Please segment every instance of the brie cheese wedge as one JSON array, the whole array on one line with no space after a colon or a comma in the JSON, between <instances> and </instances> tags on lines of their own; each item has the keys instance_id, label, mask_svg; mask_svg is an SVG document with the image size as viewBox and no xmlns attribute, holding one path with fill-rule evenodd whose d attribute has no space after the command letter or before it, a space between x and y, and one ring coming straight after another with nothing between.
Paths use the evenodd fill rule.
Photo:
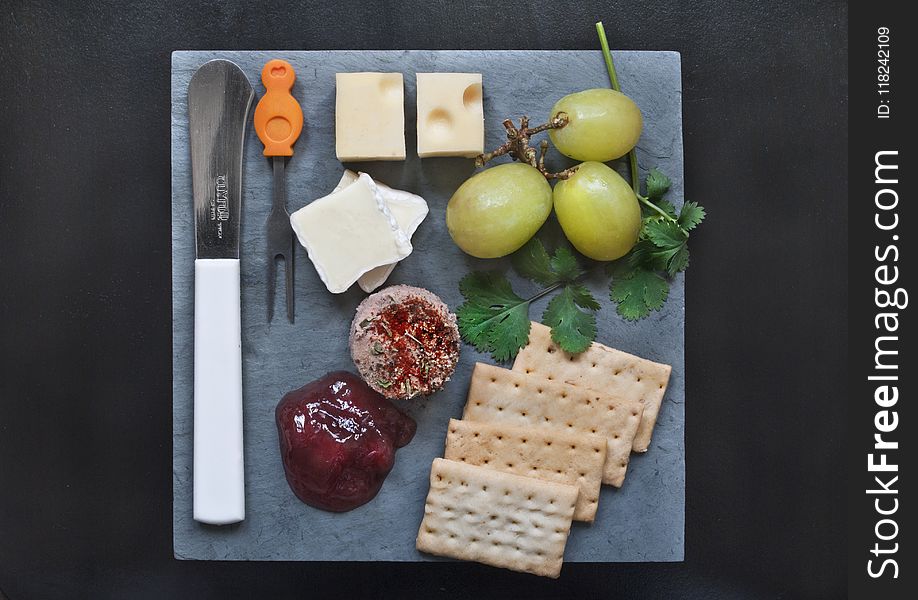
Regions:
<instances>
[{"instance_id":1,"label":"brie cheese wedge","mask_svg":"<svg viewBox=\"0 0 918 600\"><path fill-rule=\"evenodd\" d=\"M427 203L422 197L403 190L396 190L384 184L374 181L399 227L410 239L426 217L429 211ZM362 275L358 280L359 287L368 293L372 292L383 284L396 266L396 261L375 268ZM350 170L345 170L333 193L348 187L358 180L358 174Z\"/></svg>"},{"instance_id":2,"label":"brie cheese wedge","mask_svg":"<svg viewBox=\"0 0 918 600\"><path fill-rule=\"evenodd\" d=\"M375 183L369 175L360 174L350 185L312 202L290 216L291 225L299 241L306 251L322 281L331 293L343 293L362 276L379 267L397 262L411 254L412 248L409 235L400 227L384 196L384 189Z\"/></svg>"}]
</instances>

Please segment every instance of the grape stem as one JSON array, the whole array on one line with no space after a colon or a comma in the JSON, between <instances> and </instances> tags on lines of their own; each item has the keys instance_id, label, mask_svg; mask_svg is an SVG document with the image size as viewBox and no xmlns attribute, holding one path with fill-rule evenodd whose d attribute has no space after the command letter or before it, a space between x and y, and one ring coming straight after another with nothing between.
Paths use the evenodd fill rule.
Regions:
<instances>
[{"instance_id":1,"label":"grape stem","mask_svg":"<svg viewBox=\"0 0 918 600\"><path fill-rule=\"evenodd\" d=\"M520 117L520 124L517 128L511 119L504 119L503 124L506 130L507 141L493 151L481 154L475 158L476 167L481 167L491 160L499 156L508 155L515 160L528 164L540 171L548 179L568 179L574 172L577 167L572 167L556 173L549 172L543 164L548 147L548 142L544 139L540 144L538 153L529 145L531 136L552 129L563 128L568 122L568 114L560 112L547 123L533 127L529 127L529 116Z\"/></svg>"},{"instance_id":2,"label":"grape stem","mask_svg":"<svg viewBox=\"0 0 918 600\"><path fill-rule=\"evenodd\" d=\"M612 56L602 22L596 22L596 28L599 38L612 89L621 93L621 88L618 79ZM628 154L630 169L631 183L636 195L640 198L640 184L636 152L633 148ZM663 212L662 211L651 203L651 206L659 212Z\"/></svg>"},{"instance_id":3,"label":"grape stem","mask_svg":"<svg viewBox=\"0 0 918 600\"><path fill-rule=\"evenodd\" d=\"M676 222L676 220L656 205L646 197L640 194L640 183L636 153L635 149L631 149L628 154L631 181L632 187L639 201L668 220ZM602 22L596 22L596 28L612 89L621 93L621 88L618 79L612 55Z\"/></svg>"}]
</instances>

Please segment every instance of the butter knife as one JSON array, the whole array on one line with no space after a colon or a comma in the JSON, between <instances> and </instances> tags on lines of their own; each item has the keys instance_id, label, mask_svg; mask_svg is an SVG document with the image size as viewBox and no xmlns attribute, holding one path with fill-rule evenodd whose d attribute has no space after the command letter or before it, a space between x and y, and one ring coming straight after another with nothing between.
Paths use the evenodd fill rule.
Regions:
<instances>
[{"instance_id":1,"label":"butter knife","mask_svg":"<svg viewBox=\"0 0 918 600\"><path fill-rule=\"evenodd\" d=\"M239 255L243 150L247 123L255 92L242 70L229 60L213 60L202 65L192 77L188 91L189 122L196 243L194 319L194 405L193 518L201 523L226 524L242 521L245 515L244 493L240 270Z\"/></svg>"}]
</instances>

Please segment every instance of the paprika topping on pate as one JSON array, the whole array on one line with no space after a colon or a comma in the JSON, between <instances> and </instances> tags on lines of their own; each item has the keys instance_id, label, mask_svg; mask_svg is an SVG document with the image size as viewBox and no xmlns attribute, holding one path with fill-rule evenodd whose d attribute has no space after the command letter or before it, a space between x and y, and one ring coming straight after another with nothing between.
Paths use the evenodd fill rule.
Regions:
<instances>
[{"instance_id":1,"label":"paprika topping on pate","mask_svg":"<svg viewBox=\"0 0 918 600\"><path fill-rule=\"evenodd\" d=\"M361 375L370 387L390 399L406 399L435 392L442 388L454 372L459 356L460 340L455 316L437 296L425 289L401 285L386 288L366 298L358 307L350 331L350 345L352 357Z\"/></svg>"}]
</instances>

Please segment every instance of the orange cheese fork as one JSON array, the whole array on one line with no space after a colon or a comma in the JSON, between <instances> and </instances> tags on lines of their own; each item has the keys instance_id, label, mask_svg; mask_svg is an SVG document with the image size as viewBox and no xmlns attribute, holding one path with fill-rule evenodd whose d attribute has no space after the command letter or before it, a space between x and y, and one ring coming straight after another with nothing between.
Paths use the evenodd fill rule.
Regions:
<instances>
[{"instance_id":1,"label":"orange cheese fork","mask_svg":"<svg viewBox=\"0 0 918 600\"><path fill-rule=\"evenodd\" d=\"M293 286L294 264L294 239L286 206L285 159L293 155L293 146L302 131L303 123L303 114L300 106L290 92L295 80L295 73L291 65L286 61L275 59L268 62L262 70L262 79L266 92L257 105L254 116L254 124L257 134L264 146L264 156L273 157L273 205L267 223L268 269L268 322L273 319L276 276L276 261L278 257L283 258L286 278L286 305L289 322L294 323L294 299Z\"/></svg>"}]
</instances>

